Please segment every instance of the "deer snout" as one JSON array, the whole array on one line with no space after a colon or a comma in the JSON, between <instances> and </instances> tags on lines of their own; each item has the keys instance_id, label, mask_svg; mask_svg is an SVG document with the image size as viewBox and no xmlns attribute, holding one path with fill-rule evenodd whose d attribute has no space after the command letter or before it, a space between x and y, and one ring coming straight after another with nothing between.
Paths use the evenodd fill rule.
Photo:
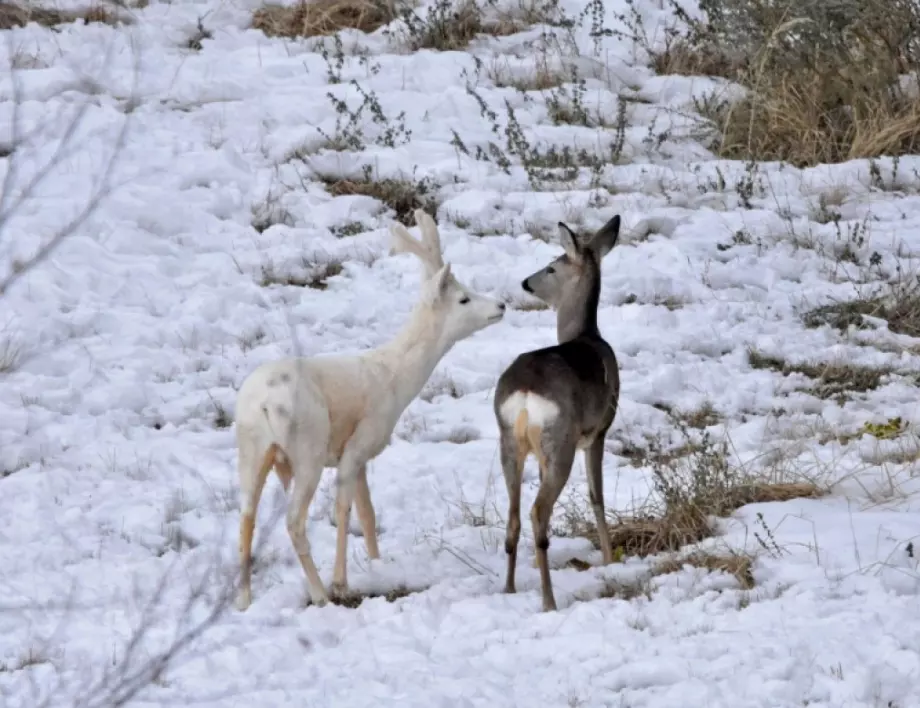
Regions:
<instances>
[{"instance_id":1,"label":"deer snout","mask_svg":"<svg viewBox=\"0 0 920 708\"><path fill-rule=\"evenodd\" d=\"M506 304L500 301L495 303L497 311L496 314L489 318L489 322L492 323L500 321L503 317L506 309Z\"/></svg>"}]
</instances>

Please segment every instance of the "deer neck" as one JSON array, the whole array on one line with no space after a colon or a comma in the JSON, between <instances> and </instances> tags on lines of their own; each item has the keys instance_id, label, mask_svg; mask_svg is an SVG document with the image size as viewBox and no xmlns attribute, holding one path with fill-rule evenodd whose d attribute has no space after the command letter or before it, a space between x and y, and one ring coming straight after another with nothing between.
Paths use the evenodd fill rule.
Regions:
<instances>
[{"instance_id":1,"label":"deer neck","mask_svg":"<svg viewBox=\"0 0 920 708\"><path fill-rule=\"evenodd\" d=\"M592 261L586 264L586 271L566 292L557 310L557 339L560 344L583 336L600 336L597 320L601 282L599 268L592 255L586 255Z\"/></svg>"},{"instance_id":2,"label":"deer neck","mask_svg":"<svg viewBox=\"0 0 920 708\"><path fill-rule=\"evenodd\" d=\"M453 344L444 337L443 321L437 317L430 307L421 303L416 307L407 323L395 337L377 350L379 357L385 363L392 373L391 386L400 403L407 406L415 397L424 385L440 360Z\"/></svg>"}]
</instances>

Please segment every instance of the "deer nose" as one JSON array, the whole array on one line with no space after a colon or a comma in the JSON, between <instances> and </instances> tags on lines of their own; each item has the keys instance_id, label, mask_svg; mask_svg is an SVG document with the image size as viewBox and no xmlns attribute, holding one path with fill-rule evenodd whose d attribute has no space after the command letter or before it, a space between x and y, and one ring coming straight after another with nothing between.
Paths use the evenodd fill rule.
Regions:
<instances>
[{"instance_id":1,"label":"deer nose","mask_svg":"<svg viewBox=\"0 0 920 708\"><path fill-rule=\"evenodd\" d=\"M527 292L532 294L534 292L533 291L528 282L528 279L525 279L522 283L522 288Z\"/></svg>"}]
</instances>

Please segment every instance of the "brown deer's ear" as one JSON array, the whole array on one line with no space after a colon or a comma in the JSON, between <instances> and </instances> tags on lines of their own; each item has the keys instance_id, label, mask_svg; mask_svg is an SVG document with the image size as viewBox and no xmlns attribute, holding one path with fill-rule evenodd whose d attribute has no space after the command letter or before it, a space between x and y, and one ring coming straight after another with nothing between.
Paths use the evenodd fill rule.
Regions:
<instances>
[{"instance_id":1,"label":"brown deer's ear","mask_svg":"<svg viewBox=\"0 0 920 708\"><path fill-rule=\"evenodd\" d=\"M569 259L576 263L581 263L582 259L582 254L577 235L566 225L562 222L558 222L560 243Z\"/></svg>"},{"instance_id":2,"label":"brown deer's ear","mask_svg":"<svg viewBox=\"0 0 920 708\"><path fill-rule=\"evenodd\" d=\"M621 219L619 214L617 214L598 230L591 240L589 246L597 255L597 259L600 260L616 245L618 238L620 229Z\"/></svg>"}]
</instances>

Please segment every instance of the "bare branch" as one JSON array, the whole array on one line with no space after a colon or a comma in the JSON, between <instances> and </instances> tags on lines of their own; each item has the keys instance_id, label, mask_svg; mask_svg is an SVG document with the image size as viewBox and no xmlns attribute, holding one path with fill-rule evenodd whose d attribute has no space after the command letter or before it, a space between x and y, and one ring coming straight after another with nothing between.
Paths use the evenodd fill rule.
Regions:
<instances>
[{"instance_id":1,"label":"bare branch","mask_svg":"<svg viewBox=\"0 0 920 708\"><path fill-rule=\"evenodd\" d=\"M37 189L44 183L52 172L71 152L72 144L84 123L91 104L89 100L83 101L69 122L52 156L28 181L14 199L20 163L26 140L23 136L21 121L21 85L16 71L11 69L11 80L13 88L13 114L11 133L9 164L0 195L0 242L7 226L25 204L33 198ZM48 259L66 239L78 230L94 214L105 199L125 182L113 183L112 175L126 144L130 122L130 114L126 114L97 186L83 209L40 247L36 253L23 263L11 264L9 273L0 280L0 298L4 295L13 284ZM139 55L135 54L135 78L138 74ZM106 54L106 61L111 54L111 45ZM12 49L9 50L12 68Z\"/></svg>"}]
</instances>

